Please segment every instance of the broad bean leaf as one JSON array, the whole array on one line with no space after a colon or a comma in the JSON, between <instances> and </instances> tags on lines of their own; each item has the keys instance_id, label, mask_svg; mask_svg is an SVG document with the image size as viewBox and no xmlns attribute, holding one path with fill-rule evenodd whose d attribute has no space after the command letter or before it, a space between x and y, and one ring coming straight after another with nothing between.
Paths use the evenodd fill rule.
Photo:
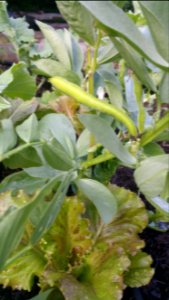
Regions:
<instances>
[{"instance_id":1,"label":"broad bean leaf","mask_svg":"<svg viewBox=\"0 0 169 300\"><path fill-rule=\"evenodd\" d=\"M55 139L52 139L52 141L44 144L42 148L43 152L43 154L48 164L53 168L59 170L66 171L74 167L74 160L70 157L69 153L66 152L64 147Z\"/></svg>"},{"instance_id":2,"label":"broad bean leaf","mask_svg":"<svg viewBox=\"0 0 169 300\"><path fill-rule=\"evenodd\" d=\"M1 121L0 122L0 156L6 152L11 149L16 145L17 141L17 136L12 122L11 119L5 119Z\"/></svg>"},{"instance_id":3,"label":"broad bean leaf","mask_svg":"<svg viewBox=\"0 0 169 300\"><path fill-rule=\"evenodd\" d=\"M51 26L46 24L39 21L36 21L37 24L48 42L53 51L53 53L59 61L61 63L62 63L67 70L71 70L71 63L68 51L64 40L62 36L62 34L59 30L57 31Z\"/></svg>"},{"instance_id":4,"label":"broad bean leaf","mask_svg":"<svg viewBox=\"0 0 169 300\"><path fill-rule=\"evenodd\" d=\"M142 59L141 55L129 44L121 39L113 39L114 44L122 56L126 61L128 66L132 69L143 84L148 88L153 91L156 91L156 87L155 84L149 75L148 71L145 64Z\"/></svg>"},{"instance_id":5,"label":"broad bean leaf","mask_svg":"<svg viewBox=\"0 0 169 300\"><path fill-rule=\"evenodd\" d=\"M76 183L81 192L90 200L91 200L96 207L104 223L108 223L116 216L117 212L117 202L115 197L109 190L109 189L99 182L91 179L80 179L76 181Z\"/></svg>"},{"instance_id":6,"label":"broad bean leaf","mask_svg":"<svg viewBox=\"0 0 169 300\"><path fill-rule=\"evenodd\" d=\"M100 143L107 149L112 153L121 161L125 164L130 166L136 162L135 156L134 158L123 145L113 130L110 125L108 125L106 121L100 117L95 115L91 115L89 114L87 115L80 115L79 118L80 120L85 126L96 138L99 143Z\"/></svg>"},{"instance_id":7,"label":"broad bean leaf","mask_svg":"<svg viewBox=\"0 0 169 300\"><path fill-rule=\"evenodd\" d=\"M47 165L44 165L44 166L28 168L25 168L24 171L25 172L30 176L36 178L44 178L44 179L55 177L57 174L60 175L63 173Z\"/></svg>"},{"instance_id":8,"label":"broad bean leaf","mask_svg":"<svg viewBox=\"0 0 169 300\"><path fill-rule=\"evenodd\" d=\"M26 68L25 63L21 62L17 64L14 64L11 68L4 72L0 75L0 93L2 93L6 96L11 97L9 98L14 98L18 97L24 100L28 100L32 98L34 96L36 89L35 79L30 75Z\"/></svg>"},{"instance_id":9,"label":"broad bean leaf","mask_svg":"<svg viewBox=\"0 0 169 300\"><path fill-rule=\"evenodd\" d=\"M37 189L42 188L46 181L46 178L32 178L32 176L29 176L26 172L22 171L18 172L17 172L6 177L0 184L0 193L2 193L9 190L15 192L21 190L23 190L25 193L30 194L34 193Z\"/></svg>"},{"instance_id":10,"label":"broad bean leaf","mask_svg":"<svg viewBox=\"0 0 169 300\"><path fill-rule=\"evenodd\" d=\"M94 20L92 16L86 9L86 8L79 3L79 1L56 1L58 7L62 15L68 23L71 28L83 39L89 43L89 44L94 45L96 37L96 35L94 25Z\"/></svg>"},{"instance_id":11,"label":"broad bean leaf","mask_svg":"<svg viewBox=\"0 0 169 300\"><path fill-rule=\"evenodd\" d=\"M15 41L15 32L10 23L10 20L7 13L7 3L4 1L0 1L0 32L5 33L5 34L10 40L11 41ZM15 42L15 46L16 48L16 44Z\"/></svg>"},{"instance_id":12,"label":"broad bean leaf","mask_svg":"<svg viewBox=\"0 0 169 300\"><path fill-rule=\"evenodd\" d=\"M12 169L25 168L33 167L42 165L42 160L41 158L34 147L28 147L30 148L23 149L17 153L14 154L10 157L3 160L4 165ZM17 151L17 148L13 149ZM27 146L25 145L27 144L23 145L23 146ZM20 146L21 148L22 146L22 145Z\"/></svg>"},{"instance_id":13,"label":"broad bean leaf","mask_svg":"<svg viewBox=\"0 0 169 300\"><path fill-rule=\"evenodd\" d=\"M146 19L151 32L158 51L161 55L166 61L169 61L169 47L168 38L169 18L169 2L165 1L161 3L158 1L140 1L139 3Z\"/></svg>"},{"instance_id":14,"label":"broad bean leaf","mask_svg":"<svg viewBox=\"0 0 169 300\"><path fill-rule=\"evenodd\" d=\"M38 132L38 122L37 118L35 114L31 114L33 115L30 115L28 119L27 119L21 124L16 127L16 131L19 136L23 141L27 143L32 142L38 140L39 137Z\"/></svg>"},{"instance_id":15,"label":"broad bean leaf","mask_svg":"<svg viewBox=\"0 0 169 300\"><path fill-rule=\"evenodd\" d=\"M153 198L160 195L163 191L165 186L166 180L168 174L169 162L169 155L167 154L162 154L164 155L159 155L147 158L148 159L143 160L135 171L134 173L134 177L137 184L142 193L148 198Z\"/></svg>"},{"instance_id":16,"label":"broad bean leaf","mask_svg":"<svg viewBox=\"0 0 169 300\"><path fill-rule=\"evenodd\" d=\"M69 138L73 144L74 144L76 140L76 136L75 131L71 123L67 117L63 114L56 114L52 113L45 116L40 120L39 124L40 138L47 141L54 137L64 148L68 150L69 153L70 149L70 145Z\"/></svg>"},{"instance_id":17,"label":"broad bean leaf","mask_svg":"<svg viewBox=\"0 0 169 300\"><path fill-rule=\"evenodd\" d=\"M80 79L78 75L74 72L66 68L63 63L60 62L49 58L45 58L47 59L40 59L32 62L33 67L33 71L38 74L43 75L49 77L55 76L59 76L64 78L74 83L78 84L80 83Z\"/></svg>"},{"instance_id":18,"label":"broad bean leaf","mask_svg":"<svg viewBox=\"0 0 169 300\"><path fill-rule=\"evenodd\" d=\"M145 56L155 64L156 64L163 68L169 68L169 65L157 51L154 45L151 41L147 45L143 36L134 23L124 12L111 1L105 1L107 2L99 1L79 1L99 22L101 27L111 36L121 37L124 39L132 46L143 55Z\"/></svg>"},{"instance_id":19,"label":"broad bean leaf","mask_svg":"<svg viewBox=\"0 0 169 300\"><path fill-rule=\"evenodd\" d=\"M0 248L0 258L1 256L0 264L0 268L3 268L8 258L13 252L19 244L22 238L24 232L25 226L28 221L28 219L33 210L37 207L39 203L43 201L46 196L50 193L58 181L58 176L56 176L43 186L39 193L35 195L32 201L25 204L21 207L12 209L2 216L0 220L0 237L1 241Z\"/></svg>"},{"instance_id":20,"label":"broad bean leaf","mask_svg":"<svg viewBox=\"0 0 169 300\"><path fill-rule=\"evenodd\" d=\"M0 96L0 112L4 110L9 109L11 106L10 102L8 101L4 98Z\"/></svg>"}]
</instances>

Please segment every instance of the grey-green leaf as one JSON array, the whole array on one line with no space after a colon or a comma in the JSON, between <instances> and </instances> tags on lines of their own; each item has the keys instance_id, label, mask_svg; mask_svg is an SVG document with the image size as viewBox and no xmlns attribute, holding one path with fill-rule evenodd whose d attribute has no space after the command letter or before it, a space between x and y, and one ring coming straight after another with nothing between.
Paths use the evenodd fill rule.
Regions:
<instances>
[{"instance_id":1,"label":"grey-green leaf","mask_svg":"<svg viewBox=\"0 0 169 300\"><path fill-rule=\"evenodd\" d=\"M63 64L66 69L71 70L71 63L68 51L65 43L63 38L60 33L60 31L56 31L52 26L46 24L39 21L36 21L37 24L48 42L52 49L54 54L59 61L59 62Z\"/></svg>"},{"instance_id":2,"label":"grey-green leaf","mask_svg":"<svg viewBox=\"0 0 169 300\"><path fill-rule=\"evenodd\" d=\"M16 145L17 139L16 133L14 129L13 123L12 123L11 119L5 119L0 122L0 156L6 152L11 149Z\"/></svg>"},{"instance_id":3,"label":"grey-green leaf","mask_svg":"<svg viewBox=\"0 0 169 300\"><path fill-rule=\"evenodd\" d=\"M151 90L154 91L156 91L156 87L153 81L149 75L145 64L142 59L141 55L132 47L127 43L121 39L119 39L113 38L113 41L116 47L122 56L126 61L128 66L132 69L143 84Z\"/></svg>"},{"instance_id":4,"label":"grey-green leaf","mask_svg":"<svg viewBox=\"0 0 169 300\"><path fill-rule=\"evenodd\" d=\"M28 72L24 63L21 62L17 64L14 64L11 68L4 72L0 75L0 93L2 93L7 96L11 98L15 98L18 97L24 100L28 100L32 98L34 96L36 89L35 79Z\"/></svg>"},{"instance_id":5,"label":"grey-green leaf","mask_svg":"<svg viewBox=\"0 0 169 300\"><path fill-rule=\"evenodd\" d=\"M80 179L76 181L76 183L78 187L83 193L86 197L92 201L96 207L103 221L103 222L107 223L111 222L114 216L116 215L117 211L117 203L116 199L109 189L99 182L91 179Z\"/></svg>"},{"instance_id":6,"label":"grey-green leaf","mask_svg":"<svg viewBox=\"0 0 169 300\"><path fill-rule=\"evenodd\" d=\"M169 32L169 2L167 1L139 1L140 6L147 21L149 27L152 34L153 39L156 45L157 49L163 58L167 61L169 61L169 40L168 42L169 36L168 38Z\"/></svg>"},{"instance_id":7,"label":"grey-green leaf","mask_svg":"<svg viewBox=\"0 0 169 300\"><path fill-rule=\"evenodd\" d=\"M87 11L85 7L83 7L79 1L56 1L58 7L62 15L68 23L71 28L83 39L89 43L89 44L94 45L95 41L96 34L95 33L94 23L94 19L91 14Z\"/></svg>"},{"instance_id":8,"label":"grey-green leaf","mask_svg":"<svg viewBox=\"0 0 169 300\"><path fill-rule=\"evenodd\" d=\"M161 67L165 68L169 68L169 65L157 51L153 43L147 44L143 36L134 23L127 15L123 10L118 7L110 1L78 1L86 8L87 8L90 13L98 20L105 31L109 33L110 36L122 37L131 45L150 60Z\"/></svg>"},{"instance_id":9,"label":"grey-green leaf","mask_svg":"<svg viewBox=\"0 0 169 300\"><path fill-rule=\"evenodd\" d=\"M164 103L165 103L169 104L169 73L167 72L165 73L164 73L163 77L160 83L159 89L160 95L160 100Z\"/></svg>"},{"instance_id":10,"label":"grey-green leaf","mask_svg":"<svg viewBox=\"0 0 169 300\"><path fill-rule=\"evenodd\" d=\"M135 170L134 174L135 180L139 188L144 195L148 198L153 198L158 196L162 193L164 189L166 184L166 180L169 168L169 155L167 154L162 154L164 155L159 155L147 158L141 162L139 167Z\"/></svg>"},{"instance_id":11,"label":"grey-green leaf","mask_svg":"<svg viewBox=\"0 0 169 300\"><path fill-rule=\"evenodd\" d=\"M89 114L87 115L80 115L79 118L80 120L85 126L96 138L99 143L100 143L126 165L130 166L136 163L136 160L123 145L122 143L111 127L104 119L98 116Z\"/></svg>"},{"instance_id":12,"label":"grey-green leaf","mask_svg":"<svg viewBox=\"0 0 169 300\"><path fill-rule=\"evenodd\" d=\"M25 120L22 124L17 126L16 129L16 131L19 136L23 141L27 143L32 142L38 140L38 122L37 118L35 114L33 114Z\"/></svg>"}]
</instances>

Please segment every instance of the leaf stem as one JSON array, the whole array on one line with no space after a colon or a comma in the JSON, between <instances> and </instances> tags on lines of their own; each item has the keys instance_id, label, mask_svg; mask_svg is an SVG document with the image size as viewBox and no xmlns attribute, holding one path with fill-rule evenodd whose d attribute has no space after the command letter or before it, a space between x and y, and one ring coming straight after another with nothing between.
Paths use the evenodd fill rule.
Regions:
<instances>
[{"instance_id":1,"label":"leaf stem","mask_svg":"<svg viewBox=\"0 0 169 300\"><path fill-rule=\"evenodd\" d=\"M84 170L90 167L95 165L106 161L114 158L115 156L112 154L108 152L105 153L100 155L95 158L86 161L81 164L81 168Z\"/></svg>"}]
</instances>

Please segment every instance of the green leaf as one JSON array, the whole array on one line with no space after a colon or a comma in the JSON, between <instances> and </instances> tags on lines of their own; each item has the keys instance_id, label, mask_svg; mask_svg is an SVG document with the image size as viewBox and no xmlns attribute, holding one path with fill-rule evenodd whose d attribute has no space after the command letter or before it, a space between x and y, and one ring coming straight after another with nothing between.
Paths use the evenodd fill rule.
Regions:
<instances>
[{"instance_id":1,"label":"green leaf","mask_svg":"<svg viewBox=\"0 0 169 300\"><path fill-rule=\"evenodd\" d=\"M114 218L117 212L117 203L116 199L112 193L105 186L99 182L91 179L80 179L76 181L76 183L78 187L83 193L86 197L92 201L96 207L103 221L103 222L108 223Z\"/></svg>"},{"instance_id":2,"label":"green leaf","mask_svg":"<svg viewBox=\"0 0 169 300\"><path fill-rule=\"evenodd\" d=\"M24 100L28 100L32 98L34 96L36 89L35 79L29 74L26 68L24 63L21 62L17 64L14 64L11 68L4 72L0 75L0 93L2 93L7 96L11 98L15 98L18 97Z\"/></svg>"},{"instance_id":3,"label":"green leaf","mask_svg":"<svg viewBox=\"0 0 169 300\"><path fill-rule=\"evenodd\" d=\"M98 52L97 62L99 65L104 64L108 62L110 62L118 56L118 51L115 47L111 40L110 39L106 37L106 38L101 40L103 41L103 46L100 46Z\"/></svg>"},{"instance_id":4,"label":"green leaf","mask_svg":"<svg viewBox=\"0 0 169 300\"><path fill-rule=\"evenodd\" d=\"M38 74L43 75L49 77L56 76L60 76L70 81L71 82L78 84L80 84L80 79L78 75L76 73L72 71L67 69L61 62L48 58L44 59L40 59L32 62L33 67L33 71ZM34 68L35 66L35 70Z\"/></svg>"},{"instance_id":5,"label":"green leaf","mask_svg":"<svg viewBox=\"0 0 169 300\"><path fill-rule=\"evenodd\" d=\"M149 89L153 91L156 91L156 87L148 72L145 64L142 59L141 55L129 44L121 39L113 39L113 41L116 47L122 56L126 61L128 66L132 69L143 84Z\"/></svg>"},{"instance_id":6,"label":"green leaf","mask_svg":"<svg viewBox=\"0 0 169 300\"><path fill-rule=\"evenodd\" d=\"M169 21L168 23L169 17L169 2L165 0L162 4L158 1L140 1L139 3L140 5L147 22L151 32L158 51L161 55L166 61L169 61L169 52L168 35L168 31Z\"/></svg>"},{"instance_id":7,"label":"green leaf","mask_svg":"<svg viewBox=\"0 0 169 300\"><path fill-rule=\"evenodd\" d=\"M96 138L99 143L100 143L107 149L112 153L125 164L131 166L131 165L136 163L136 159L131 155L125 147L124 147L112 128L107 123L104 119L98 116L89 114L87 115L80 115L79 118L80 120L85 126Z\"/></svg>"},{"instance_id":8,"label":"green leaf","mask_svg":"<svg viewBox=\"0 0 169 300\"><path fill-rule=\"evenodd\" d=\"M16 145L17 141L17 137L11 119L5 119L0 122L0 156L6 152L11 149Z\"/></svg>"},{"instance_id":9,"label":"green leaf","mask_svg":"<svg viewBox=\"0 0 169 300\"><path fill-rule=\"evenodd\" d=\"M23 171L22 171L15 173L8 176L0 183L0 193L10 190L15 192L19 190L23 190L26 192L24 193L30 194L34 193L36 190L43 187L46 181L46 179L42 178L33 178Z\"/></svg>"},{"instance_id":10,"label":"green leaf","mask_svg":"<svg viewBox=\"0 0 169 300\"><path fill-rule=\"evenodd\" d=\"M0 112L4 110L9 109L11 106L10 102L7 101L7 100L0 96Z\"/></svg>"},{"instance_id":11,"label":"green leaf","mask_svg":"<svg viewBox=\"0 0 169 300\"><path fill-rule=\"evenodd\" d=\"M159 155L147 158L148 159L143 160L135 171L134 173L134 177L137 184L142 193L148 198L153 198L160 195L163 192L168 172L169 160L169 155L165 154L163 155Z\"/></svg>"},{"instance_id":12,"label":"green leaf","mask_svg":"<svg viewBox=\"0 0 169 300\"><path fill-rule=\"evenodd\" d=\"M36 150L28 144L24 144L20 146L19 146L13 150L14 154L13 152L8 159L8 154L7 156L7 158L3 160L4 165L12 169L25 168L31 167L40 166L42 165L42 161ZM29 147L30 148L26 148L28 145ZM20 150L17 152L18 148ZM22 147L24 148L25 147L23 150Z\"/></svg>"},{"instance_id":13,"label":"green leaf","mask_svg":"<svg viewBox=\"0 0 169 300\"><path fill-rule=\"evenodd\" d=\"M33 42L35 42L34 33L34 31L33 30L29 28L29 24L26 22L24 17L22 18L10 18L10 23L12 28L14 29L15 33L15 38L18 45L22 45L22 43L31 44Z\"/></svg>"},{"instance_id":14,"label":"green leaf","mask_svg":"<svg viewBox=\"0 0 169 300\"><path fill-rule=\"evenodd\" d=\"M18 209L14 209L3 217L1 217L0 222L0 237L1 241L0 246L0 258L1 256L0 262L0 266L1 270L3 268L6 261L9 256L18 245L21 240L24 231L24 227L26 223L33 206L33 205L34 204L30 203Z\"/></svg>"},{"instance_id":15,"label":"green leaf","mask_svg":"<svg viewBox=\"0 0 169 300\"><path fill-rule=\"evenodd\" d=\"M134 23L122 10L110 1L102 2L104 1L79 1L100 23L104 30L109 33L110 37L112 35L117 37L121 37L124 39L138 51L145 56L155 64L159 65L161 67L165 68L169 68L169 64L163 59L157 51L154 45L150 40L148 45L143 36Z\"/></svg>"},{"instance_id":16,"label":"green leaf","mask_svg":"<svg viewBox=\"0 0 169 300\"><path fill-rule=\"evenodd\" d=\"M57 30L57 31L51 26L46 24L39 21L36 21L37 24L48 42L53 51L53 53L59 61L61 63L62 63L67 70L71 70L71 64L69 54L65 43L60 30Z\"/></svg>"},{"instance_id":17,"label":"green leaf","mask_svg":"<svg viewBox=\"0 0 169 300\"><path fill-rule=\"evenodd\" d=\"M168 85L169 81L169 73L165 72L167 73L164 73L163 77L160 83L159 90L160 94L160 98L161 102L169 104L169 83Z\"/></svg>"},{"instance_id":18,"label":"green leaf","mask_svg":"<svg viewBox=\"0 0 169 300\"><path fill-rule=\"evenodd\" d=\"M24 170L29 176L37 178L47 178L45 179L55 177L57 174L60 175L63 173L59 171L55 169L54 169L47 165L44 166L28 168L25 168Z\"/></svg>"},{"instance_id":19,"label":"green leaf","mask_svg":"<svg viewBox=\"0 0 169 300\"><path fill-rule=\"evenodd\" d=\"M167 222L169 222L169 203L167 202L168 201L158 196L155 197L150 199L149 197L148 200L158 211L159 211L164 215L167 217ZM168 186L169 182L169 180L167 183Z\"/></svg>"},{"instance_id":20,"label":"green leaf","mask_svg":"<svg viewBox=\"0 0 169 300\"><path fill-rule=\"evenodd\" d=\"M63 114L56 114L52 113L54 114L49 114L42 118L39 123L40 138L43 140L49 141L50 139L54 137L65 149L69 153L73 151L71 146L70 143L70 139L72 144L74 144L76 140L76 136L75 131L71 123L67 117Z\"/></svg>"},{"instance_id":21,"label":"green leaf","mask_svg":"<svg viewBox=\"0 0 169 300\"><path fill-rule=\"evenodd\" d=\"M83 7L79 1L56 1L58 7L62 15L68 23L71 28L83 39L89 43L89 44L94 45L96 37L94 26L94 20L91 14L87 11L85 7Z\"/></svg>"},{"instance_id":22,"label":"green leaf","mask_svg":"<svg viewBox=\"0 0 169 300\"><path fill-rule=\"evenodd\" d=\"M4 265L9 256L15 249L19 244L22 238L25 226L32 211L37 208L38 204L42 202L46 196L50 193L58 181L58 176L57 176L52 179L46 184L43 187L35 196L31 202L21 207L22 208L14 209L10 210L8 213L3 215L0 220L0 237L1 241L0 246L0 268L3 268Z\"/></svg>"},{"instance_id":23,"label":"green leaf","mask_svg":"<svg viewBox=\"0 0 169 300\"><path fill-rule=\"evenodd\" d=\"M10 117L14 124L18 122L20 122L24 120L24 119L30 115L35 112L39 104L39 102L37 100L33 99L33 100L25 102L20 102L19 104L14 111L11 116L12 117ZM13 99L12 103L14 101Z\"/></svg>"},{"instance_id":24,"label":"green leaf","mask_svg":"<svg viewBox=\"0 0 169 300\"><path fill-rule=\"evenodd\" d=\"M57 191L52 199L50 204L45 213L40 220L35 229L35 230L32 235L31 240L31 244L36 244L37 242L51 226L54 222L59 213L65 197L69 186L71 181L72 181L72 172L69 172L69 173L65 175L61 182L59 187L58 187Z\"/></svg>"},{"instance_id":25,"label":"green leaf","mask_svg":"<svg viewBox=\"0 0 169 300\"><path fill-rule=\"evenodd\" d=\"M52 141L44 144L42 148L43 152L43 154L48 164L53 168L59 170L66 171L74 167L74 162L64 148L56 139L52 139Z\"/></svg>"},{"instance_id":26,"label":"green leaf","mask_svg":"<svg viewBox=\"0 0 169 300\"><path fill-rule=\"evenodd\" d=\"M18 135L23 141L27 143L32 142L38 140L39 136L38 135L38 122L37 118L35 114L31 114L29 118L25 120L22 124L17 126L16 129L16 131Z\"/></svg>"},{"instance_id":27,"label":"green leaf","mask_svg":"<svg viewBox=\"0 0 169 300\"><path fill-rule=\"evenodd\" d=\"M145 152L146 156L151 156L149 157L153 156L165 154L164 150L163 149L159 144L155 143L150 143L145 146L144 147L144 154Z\"/></svg>"},{"instance_id":28,"label":"green leaf","mask_svg":"<svg viewBox=\"0 0 169 300\"><path fill-rule=\"evenodd\" d=\"M127 286L134 287L138 287L146 285L150 282L150 278L154 275L154 270L150 268L151 264L152 264L152 260L151 256L143 252L139 252L139 253L134 256L135 257L130 257L131 263L129 271L126 272L125 277L125 284L127 284Z\"/></svg>"}]
</instances>

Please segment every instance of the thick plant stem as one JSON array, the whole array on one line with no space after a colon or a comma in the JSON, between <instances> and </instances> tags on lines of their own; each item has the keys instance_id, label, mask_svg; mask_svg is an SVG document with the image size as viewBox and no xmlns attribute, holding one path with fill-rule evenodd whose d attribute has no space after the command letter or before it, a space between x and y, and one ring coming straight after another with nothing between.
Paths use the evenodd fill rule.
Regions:
<instances>
[{"instance_id":1,"label":"thick plant stem","mask_svg":"<svg viewBox=\"0 0 169 300\"><path fill-rule=\"evenodd\" d=\"M91 48L88 48L88 64L90 67L89 71L89 75L88 84L89 82L88 90L89 94L95 95L94 94L94 76L97 66L97 60L98 50L100 45L101 37L102 36L100 30L98 33L97 40L95 45L93 57L92 58L91 52ZM92 133L90 136L90 147L92 147L95 143L95 138ZM93 157L93 153L88 153L88 159L92 159Z\"/></svg>"},{"instance_id":2,"label":"thick plant stem","mask_svg":"<svg viewBox=\"0 0 169 300\"><path fill-rule=\"evenodd\" d=\"M128 129L131 135L133 136L137 136L137 130L133 122L124 111L104 102L102 102L92 95L91 95L83 90L78 86L66 80L61 77L54 77L49 80L49 81L57 88L64 93L70 96L76 100L76 101L89 107L93 109L95 109L113 116L115 118L122 122Z\"/></svg>"},{"instance_id":3,"label":"thick plant stem","mask_svg":"<svg viewBox=\"0 0 169 300\"><path fill-rule=\"evenodd\" d=\"M115 156L112 154L108 152L109 153L106 153L102 154L97 157L90 160L88 160L84 162L81 164L81 168L84 170L90 167L106 161L114 158Z\"/></svg>"},{"instance_id":4,"label":"thick plant stem","mask_svg":"<svg viewBox=\"0 0 169 300\"><path fill-rule=\"evenodd\" d=\"M140 146L143 146L154 140L154 139L166 129L169 128L169 112L168 112L155 124L154 128L147 130L142 136L140 142Z\"/></svg>"}]
</instances>

